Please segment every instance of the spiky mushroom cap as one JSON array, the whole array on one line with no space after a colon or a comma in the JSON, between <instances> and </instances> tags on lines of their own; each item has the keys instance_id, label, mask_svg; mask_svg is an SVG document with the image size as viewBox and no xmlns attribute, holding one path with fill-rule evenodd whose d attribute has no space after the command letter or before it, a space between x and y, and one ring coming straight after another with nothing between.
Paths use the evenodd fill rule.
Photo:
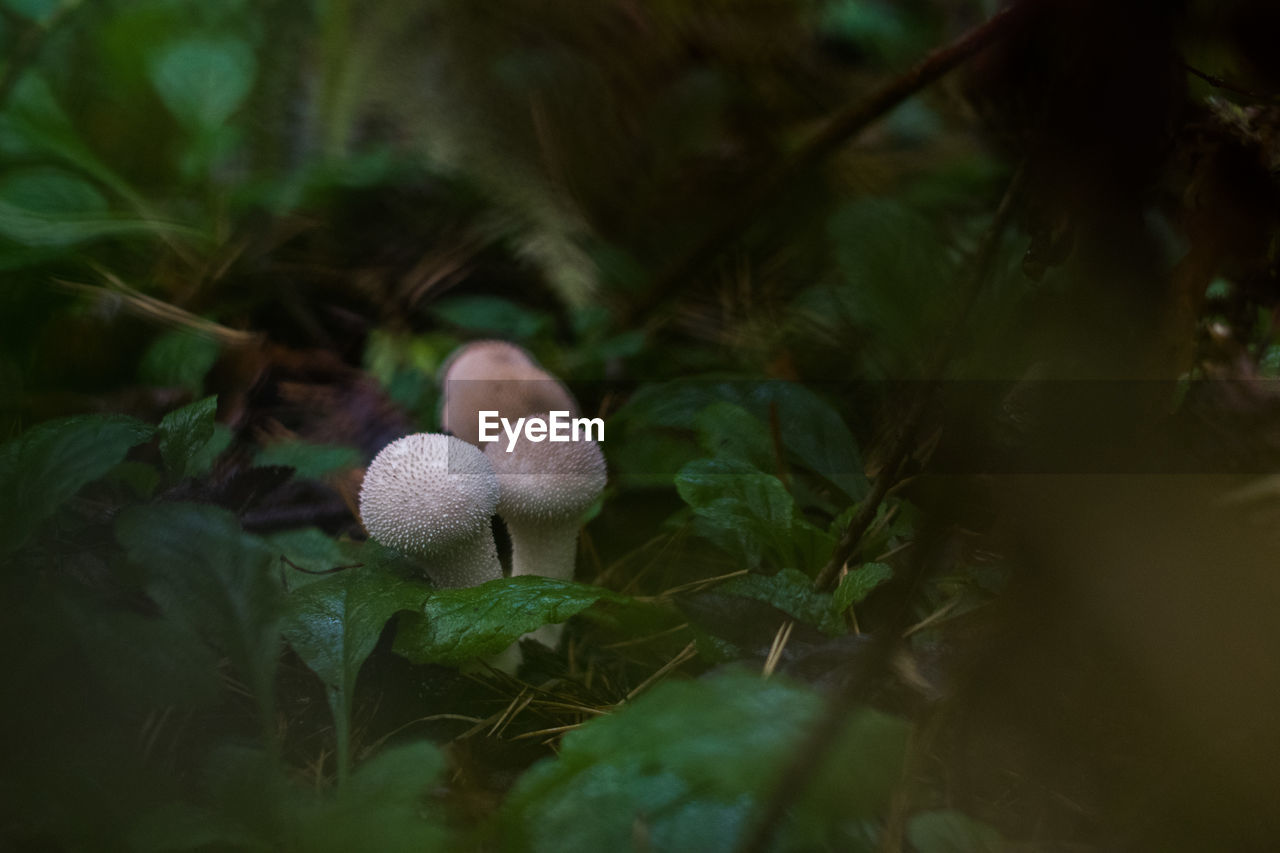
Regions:
<instances>
[{"instance_id":1,"label":"spiky mushroom cap","mask_svg":"<svg viewBox=\"0 0 1280 853\"><path fill-rule=\"evenodd\" d=\"M361 518L368 533L379 543L427 561L433 577L443 586L471 586L502 576L489 523L498 503L498 482L488 458L476 448L456 438L437 434L414 434L390 443L376 456L366 472L359 498Z\"/></svg>"},{"instance_id":2,"label":"spiky mushroom cap","mask_svg":"<svg viewBox=\"0 0 1280 853\"><path fill-rule=\"evenodd\" d=\"M480 446L478 416L480 410L492 410L511 420L553 410L568 411L572 417L578 414L579 408L573 396L560 381L539 367L530 353L518 346L504 341L486 340L466 344L451 354L442 368L443 402L441 412L442 428L473 445Z\"/></svg>"}]
</instances>

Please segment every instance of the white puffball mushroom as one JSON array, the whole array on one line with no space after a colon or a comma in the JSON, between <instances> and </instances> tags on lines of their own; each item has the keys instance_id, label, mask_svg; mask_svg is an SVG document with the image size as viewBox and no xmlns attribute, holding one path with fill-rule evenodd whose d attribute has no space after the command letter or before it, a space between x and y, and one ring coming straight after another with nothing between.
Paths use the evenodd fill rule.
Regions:
<instances>
[{"instance_id":1,"label":"white puffball mushroom","mask_svg":"<svg viewBox=\"0 0 1280 853\"><path fill-rule=\"evenodd\" d=\"M577 540L583 517L602 492L607 480L605 460L595 441L533 442L526 439L518 442L510 453L499 443L487 444L485 452L492 463L499 482L498 513L506 524L512 543L512 576L535 575L572 581L574 574ZM560 636L560 625L548 625L529 635L554 648Z\"/></svg>"},{"instance_id":2,"label":"white puffball mushroom","mask_svg":"<svg viewBox=\"0 0 1280 853\"><path fill-rule=\"evenodd\" d=\"M502 576L490 523L498 503L499 485L490 462L479 449L455 437L436 434L413 434L397 440L383 448L366 471L359 498L360 516L369 535L381 544L415 557L423 558L436 584L446 587L471 587Z\"/></svg>"},{"instance_id":3,"label":"white puffball mushroom","mask_svg":"<svg viewBox=\"0 0 1280 853\"><path fill-rule=\"evenodd\" d=\"M579 414L578 404L563 383L539 367L530 353L518 346L504 341L485 340L470 343L458 348L447 359L441 371L443 394L441 413L442 428L469 443L480 447L478 417L480 410L492 410L511 420L553 410L568 411L571 417Z\"/></svg>"}]
</instances>

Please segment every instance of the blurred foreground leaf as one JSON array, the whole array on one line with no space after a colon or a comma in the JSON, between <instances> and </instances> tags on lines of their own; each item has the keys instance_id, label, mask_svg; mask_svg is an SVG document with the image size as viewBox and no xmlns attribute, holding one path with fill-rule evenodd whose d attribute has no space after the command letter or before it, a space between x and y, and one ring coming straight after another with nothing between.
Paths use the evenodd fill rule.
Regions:
<instances>
[{"instance_id":1,"label":"blurred foreground leaf","mask_svg":"<svg viewBox=\"0 0 1280 853\"><path fill-rule=\"evenodd\" d=\"M150 438L154 428L132 418L113 415L83 415L54 420L34 427L18 438L0 446L0 513L0 552L17 548L27 539L38 523L46 519L85 485L103 476L121 461L130 448Z\"/></svg>"},{"instance_id":2,"label":"blurred foreground leaf","mask_svg":"<svg viewBox=\"0 0 1280 853\"><path fill-rule=\"evenodd\" d=\"M731 851L737 847L799 741L821 712L821 696L807 688L732 670L701 681L667 681L614 714L591 721L565 737L559 755L534 766L517 784L501 813L508 850L566 853L632 849L638 833L652 851ZM849 839L865 832L865 823L885 806L901 771L908 724L869 709L855 710L796 802L791 822L784 826L778 850L810 850Z\"/></svg>"},{"instance_id":3,"label":"blurred foreground leaf","mask_svg":"<svg viewBox=\"0 0 1280 853\"><path fill-rule=\"evenodd\" d=\"M184 503L132 507L119 515L116 527L117 537L132 560L147 570L146 590L168 616L198 631L210 645L226 654L250 687L259 704L264 724L268 726L279 647L280 594L273 576L277 554L264 540L243 531L235 515L219 507Z\"/></svg>"},{"instance_id":4,"label":"blurred foreground leaf","mask_svg":"<svg viewBox=\"0 0 1280 853\"><path fill-rule=\"evenodd\" d=\"M331 853L365 850L393 853L428 853L458 849L450 843L450 834L430 811L428 799L444 768L443 755L430 743L416 742L388 748L359 767L348 784L329 794L295 784L265 753L228 746L214 753L207 781L209 804L170 803L146 814L130 834L130 849L153 852L209 849L236 851L292 850Z\"/></svg>"}]
</instances>

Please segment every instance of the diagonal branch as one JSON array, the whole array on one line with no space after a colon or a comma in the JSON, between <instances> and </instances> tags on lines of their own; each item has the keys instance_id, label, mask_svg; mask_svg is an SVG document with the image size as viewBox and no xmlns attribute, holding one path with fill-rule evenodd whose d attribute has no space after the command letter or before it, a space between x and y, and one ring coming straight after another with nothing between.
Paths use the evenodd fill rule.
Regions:
<instances>
[{"instance_id":1,"label":"diagonal branch","mask_svg":"<svg viewBox=\"0 0 1280 853\"><path fill-rule=\"evenodd\" d=\"M758 211L794 183L796 177L815 167L868 126L929 85L1009 32L1030 4L1018 2L1002 10L983 23L969 30L952 42L933 51L908 70L885 83L864 100L838 113L792 156L751 186L714 229L667 267L646 299L630 309L620 323L625 326L661 309L691 277L723 251L751 222Z\"/></svg>"},{"instance_id":2,"label":"diagonal branch","mask_svg":"<svg viewBox=\"0 0 1280 853\"><path fill-rule=\"evenodd\" d=\"M1020 166L1015 172L973 258L962 277L963 290L960 314L933 355L929 382L920 389L906 422L891 448L887 462L877 479L873 490L844 533L832 557L814 582L817 589L831 587L842 566L855 554L866 531L911 450L925 410L939 382L938 377L963 336L968 315L989 274L1020 189L1025 169ZM867 656L861 658L856 672L828 699L823 713L803 738L763 807L759 818L737 849L737 853L763 853L769 849L779 826L795 799L803 793L834 739L841 733L851 707L867 698L874 674L885 669L897 645L896 640L906 626L906 605L898 619L901 628L871 639L875 642ZM914 549L904 581L912 588L923 576L937 546L936 535L929 534L923 546Z\"/></svg>"}]
</instances>

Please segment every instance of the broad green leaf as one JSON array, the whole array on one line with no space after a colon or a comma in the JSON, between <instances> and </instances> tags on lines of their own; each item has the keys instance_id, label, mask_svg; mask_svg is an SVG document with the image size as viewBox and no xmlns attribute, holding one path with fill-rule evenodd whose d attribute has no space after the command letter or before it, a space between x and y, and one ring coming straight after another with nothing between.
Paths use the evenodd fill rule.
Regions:
<instances>
[{"instance_id":1,"label":"broad green leaf","mask_svg":"<svg viewBox=\"0 0 1280 853\"><path fill-rule=\"evenodd\" d=\"M298 440L286 440L264 447L255 457L255 464L261 466L282 466L294 468L299 477L317 479L339 470L361 466L362 456L356 448L337 445L314 444Z\"/></svg>"},{"instance_id":2,"label":"broad green leaf","mask_svg":"<svg viewBox=\"0 0 1280 853\"><path fill-rule=\"evenodd\" d=\"M107 474L122 460L129 449L151 438L153 427L131 418L113 415L83 415L59 419L35 426L18 438L0 446L0 518L0 552L17 548L30 536L36 525L45 520L85 485Z\"/></svg>"},{"instance_id":3,"label":"broad green leaf","mask_svg":"<svg viewBox=\"0 0 1280 853\"><path fill-rule=\"evenodd\" d=\"M563 622L601 599L623 603L631 602L629 598L602 588L544 577L520 576L493 580L475 587L437 590L428 597L418 613L401 618L393 649L413 662L453 665L497 654L523 635L543 625Z\"/></svg>"},{"instance_id":4,"label":"broad green leaf","mask_svg":"<svg viewBox=\"0 0 1280 853\"><path fill-rule=\"evenodd\" d=\"M812 471L828 479L854 501L861 500L867 493L869 488L856 440L838 413L815 393L796 382L770 381L751 386L742 405L767 422L771 412L776 412L783 445Z\"/></svg>"},{"instance_id":5,"label":"broad green leaf","mask_svg":"<svg viewBox=\"0 0 1280 853\"><path fill-rule=\"evenodd\" d=\"M844 634L844 626L836 611L832 609L832 595L814 591L809 577L794 569L783 569L772 575L751 574L734 578L716 588L716 592L742 596L766 602L799 620L815 627L830 635Z\"/></svg>"},{"instance_id":6,"label":"broad green leaf","mask_svg":"<svg viewBox=\"0 0 1280 853\"><path fill-rule=\"evenodd\" d=\"M507 850L568 853L632 848L636 832L642 832L654 851L735 850L797 746L822 711L820 694L777 677L765 680L754 673L729 671L696 681L667 681L613 714L590 721L564 738L558 756L537 764L516 784L500 815ZM908 726L871 709L851 711L845 730L835 737L812 781L798 795L792 820L782 827L781 849L795 849L787 839L824 840L839 836L845 823L864 820L884 807L900 774Z\"/></svg>"},{"instance_id":7,"label":"broad green leaf","mask_svg":"<svg viewBox=\"0 0 1280 853\"><path fill-rule=\"evenodd\" d=\"M213 338L181 330L172 330L161 335L148 347L139 366L139 379L145 383L158 386L180 386L197 396L201 393L205 376L217 360L219 353L219 344Z\"/></svg>"},{"instance_id":8,"label":"broad green leaf","mask_svg":"<svg viewBox=\"0 0 1280 853\"><path fill-rule=\"evenodd\" d=\"M762 470L768 470L775 462L772 436L767 425L740 406L730 402L716 401L704 408L694 417L699 433L699 443L708 456L744 462Z\"/></svg>"},{"instance_id":9,"label":"broad green leaf","mask_svg":"<svg viewBox=\"0 0 1280 853\"><path fill-rule=\"evenodd\" d=\"M210 396L173 411L164 416L158 427L159 449L166 468L174 479L180 479L193 471L191 463L213 438L217 403L217 396Z\"/></svg>"},{"instance_id":10,"label":"broad green leaf","mask_svg":"<svg viewBox=\"0 0 1280 853\"><path fill-rule=\"evenodd\" d=\"M551 320L547 315L532 311L509 300L487 296L465 296L444 300L433 308L433 313L445 321L465 330L482 332L515 340L525 340L535 336L550 326Z\"/></svg>"},{"instance_id":11,"label":"broad green leaf","mask_svg":"<svg viewBox=\"0 0 1280 853\"><path fill-rule=\"evenodd\" d=\"M234 514L218 507L185 503L171 503L128 508L117 519L116 534L131 559L146 570L146 590L168 616L198 631L208 643L226 653L258 699L264 725L269 725L273 682L279 651L280 592L274 577L278 557L268 543L242 530Z\"/></svg>"},{"instance_id":12,"label":"broad green leaf","mask_svg":"<svg viewBox=\"0 0 1280 853\"><path fill-rule=\"evenodd\" d=\"M433 589L428 585L407 580L384 570L359 566L343 570L291 592L286 603L283 633L295 652L323 682L337 729L339 776L344 780L348 772L351 708L356 682L361 666L374 648L387 621L399 610L418 609Z\"/></svg>"},{"instance_id":13,"label":"broad green leaf","mask_svg":"<svg viewBox=\"0 0 1280 853\"><path fill-rule=\"evenodd\" d=\"M909 842L918 853L1000 853L1010 848L999 832L993 828L956 810L940 810L914 814L908 821L906 831Z\"/></svg>"},{"instance_id":14,"label":"broad green leaf","mask_svg":"<svg viewBox=\"0 0 1280 853\"><path fill-rule=\"evenodd\" d=\"M165 46L152 57L149 68L151 80L165 105L180 122L195 131L211 131L220 127L242 104L251 90L256 73L256 59L247 42L237 38L192 37L175 41Z\"/></svg>"},{"instance_id":15,"label":"broad green leaf","mask_svg":"<svg viewBox=\"0 0 1280 853\"><path fill-rule=\"evenodd\" d=\"M875 562L864 564L848 572L833 595L832 606L835 613L842 613L851 606L861 602L876 588L893 577L893 571L889 564Z\"/></svg>"},{"instance_id":16,"label":"broad green leaf","mask_svg":"<svg viewBox=\"0 0 1280 853\"><path fill-rule=\"evenodd\" d=\"M699 459L687 464L675 476L675 485L682 499L691 506L697 516L699 532L725 549L742 554L750 565L756 566L766 553L785 564L791 557L791 536L794 502L784 485L775 477L761 472L747 463L728 459Z\"/></svg>"}]
</instances>

